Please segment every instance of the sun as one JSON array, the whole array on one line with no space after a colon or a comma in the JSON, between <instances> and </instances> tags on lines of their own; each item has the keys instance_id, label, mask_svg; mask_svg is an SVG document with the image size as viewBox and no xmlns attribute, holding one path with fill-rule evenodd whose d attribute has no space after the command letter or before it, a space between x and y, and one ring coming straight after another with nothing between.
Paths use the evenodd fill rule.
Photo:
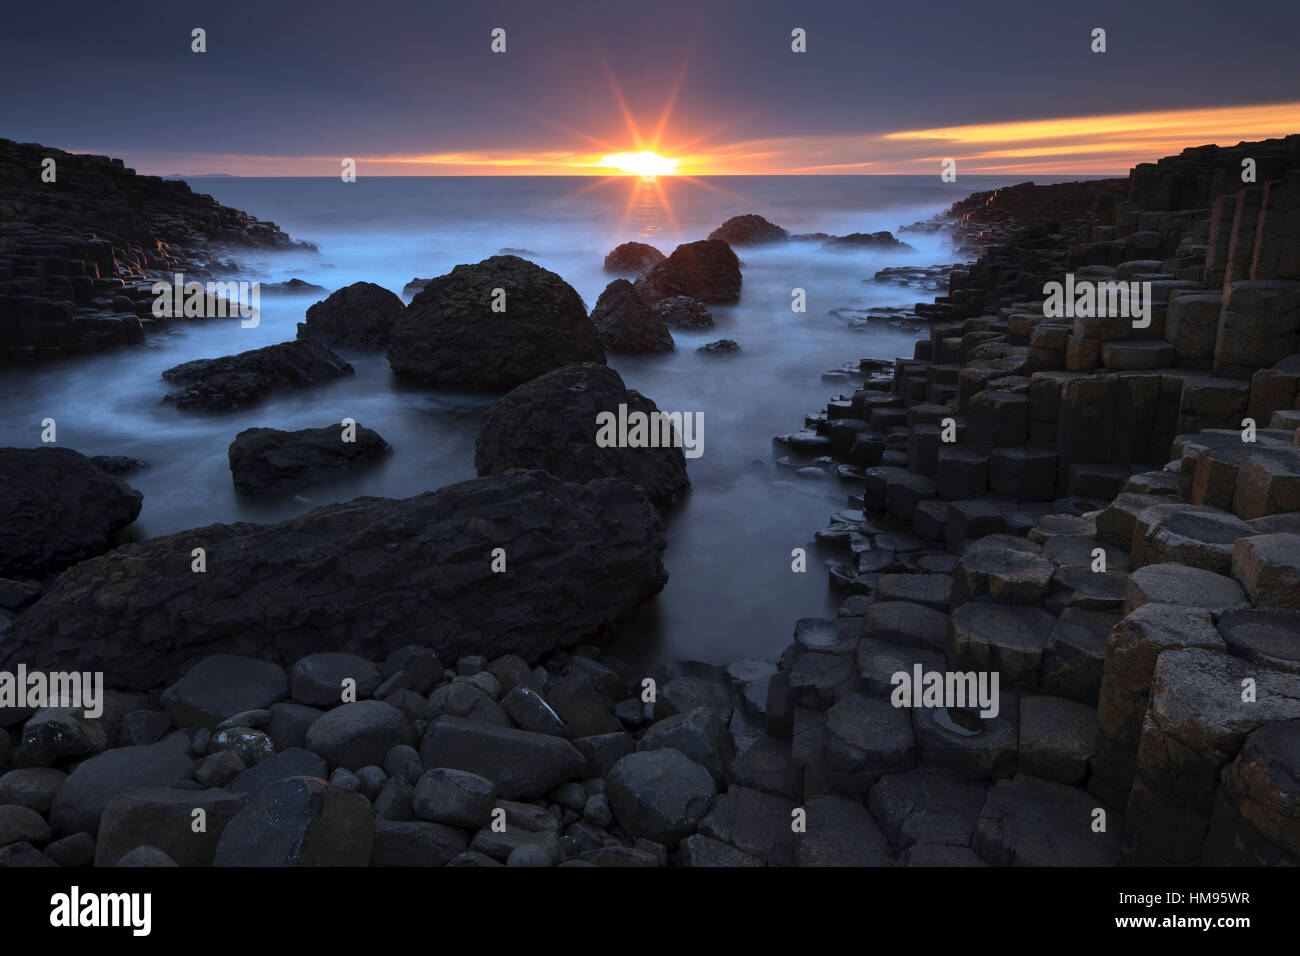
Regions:
<instances>
[{"instance_id":1,"label":"sun","mask_svg":"<svg viewBox=\"0 0 1300 956\"><path fill-rule=\"evenodd\" d=\"M615 168L629 174L640 176L644 179L652 179L658 176L676 174L680 160L664 157L648 149L633 153L617 153L605 155L598 165Z\"/></svg>"}]
</instances>

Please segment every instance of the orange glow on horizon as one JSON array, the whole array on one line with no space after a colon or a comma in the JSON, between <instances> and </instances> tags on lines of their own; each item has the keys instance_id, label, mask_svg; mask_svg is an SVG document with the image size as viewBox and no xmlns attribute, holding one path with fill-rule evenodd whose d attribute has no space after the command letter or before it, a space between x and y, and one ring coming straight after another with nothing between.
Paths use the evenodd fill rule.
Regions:
<instances>
[{"instance_id":1,"label":"orange glow on horizon","mask_svg":"<svg viewBox=\"0 0 1300 956\"><path fill-rule=\"evenodd\" d=\"M549 125L572 142L586 141L587 148L534 151L473 151L356 157L358 176L464 175L671 176L678 178L734 175L937 174L941 158L956 159L959 174L1125 175L1132 166L1179 153L1185 148L1213 143L1224 146L1300 133L1300 102L1049 118L895 131L872 135L818 134L720 142L718 129L706 136L663 142L676 85L663 112L655 117L652 135L643 136L612 76L609 81L627 130L613 142L550 121ZM337 176L338 157L169 153L136 164L142 172L200 174L214 172L251 176Z\"/></svg>"}]
</instances>

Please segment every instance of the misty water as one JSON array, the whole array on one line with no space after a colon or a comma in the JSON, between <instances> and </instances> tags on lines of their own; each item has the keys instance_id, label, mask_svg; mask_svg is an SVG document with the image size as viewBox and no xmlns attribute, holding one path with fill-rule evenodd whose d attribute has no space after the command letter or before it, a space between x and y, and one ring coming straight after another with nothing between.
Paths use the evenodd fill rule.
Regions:
<instances>
[{"instance_id":1,"label":"misty water","mask_svg":"<svg viewBox=\"0 0 1300 956\"><path fill-rule=\"evenodd\" d=\"M779 654L799 617L834 614L836 604L819 557L811 547L808 573L791 572L791 549L810 546L815 532L854 489L836 480L809 480L777 465L771 437L801 428L804 417L850 386L822 383L821 373L861 359L910 355L919 332L877 323L860 332L829 313L835 308L907 305L933 295L871 280L878 268L954 261L945 236L908 234L917 251L830 253L809 242L740 250L744 285L738 305L711 307L716 327L702 332L673 331L677 352L649 357L608 356L627 383L668 411L703 412L703 456L687 461L693 491L668 517L667 588L624 625L616 641L620 655L635 662L697 659L714 663ZM0 445L38 446L42 419L55 418L59 445L90 455L129 455L151 465L126 479L145 496L132 536L146 538L221 521L279 521L320 505L364 495L405 497L474 477L473 450L481 415L494 398L404 386L391 375L385 356L341 351L357 374L320 387L276 392L256 406L224 413L181 411L161 399L171 388L160 372L183 361L229 354L294 338L305 309L317 298L263 298L256 329L235 321L179 322L141 346L3 373ZM193 187L319 245L319 253L234 254L244 280L270 282L296 277L332 290L363 279L398 292L413 276L428 278L509 249L561 275L591 307L610 278L602 272L602 257L618 243L635 238L670 252L677 243L702 238L730 216L754 211L794 232L875 232L926 218L971 192L1016 181L966 176L956 185L931 177L717 177L642 181L558 177L362 178L353 184L334 179L202 179ZM255 426L297 429L337 423L346 416L376 430L394 447L391 456L375 468L268 502L243 498L233 491L226 450L237 432ZM727 355L699 354L697 347L722 337L738 340L743 351ZM807 312L791 311L793 288L806 289Z\"/></svg>"}]
</instances>

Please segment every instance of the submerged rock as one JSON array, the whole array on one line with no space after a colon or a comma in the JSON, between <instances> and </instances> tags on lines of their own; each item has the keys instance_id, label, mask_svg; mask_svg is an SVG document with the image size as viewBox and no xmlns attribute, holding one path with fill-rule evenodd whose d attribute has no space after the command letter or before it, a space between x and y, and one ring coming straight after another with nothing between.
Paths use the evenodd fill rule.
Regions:
<instances>
[{"instance_id":1,"label":"submerged rock","mask_svg":"<svg viewBox=\"0 0 1300 956\"><path fill-rule=\"evenodd\" d=\"M687 329L701 329L713 327L713 316L704 304L688 296L674 296L660 302L655 310L664 323L671 327Z\"/></svg>"},{"instance_id":2,"label":"submerged rock","mask_svg":"<svg viewBox=\"0 0 1300 956\"><path fill-rule=\"evenodd\" d=\"M353 469L376 460L391 448L373 429L357 425L351 440L344 440L345 434L351 434L341 424L321 428L286 431L269 428L251 428L239 433L228 448L228 459L234 485L238 491L249 494L285 491L327 479L334 473Z\"/></svg>"},{"instance_id":3,"label":"submerged rock","mask_svg":"<svg viewBox=\"0 0 1300 956\"><path fill-rule=\"evenodd\" d=\"M531 661L550 649L592 638L661 589L667 579L660 558L665 543L657 512L641 490L610 478L573 485L536 470L476 479L404 500L365 498L320 508L278 525L218 524L134 544L72 568L18 621L0 654L5 664L58 670L74 658L82 669L104 671L107 686L145 689L170 680L199 658L216 653L236 653L284 663L324 649L377 657L410 644L414 634L446 660L471 652L493 657L512 652ZM205 548L207 573L192 571L192 549ZM493 573L495 548L502 548L509 573Z\"/></svg>"},{"instance_id":4,"label":"submerged rock","mask_svg":"<svg viewBox=\"0 0 1300 956\"><path fill-rule=\"evenodd\" d=\"M106 472L94 461L68 448L44 447L28 449L0 448L0 575L37 575L55 571L108 550L112 534L134 521L141 509L142 494Z\"/></svg>"},{"instance_id":5,"label":"submerged rock","mask_svg":"<svg viewBox=\"0 0 1300 956\"><path fill-rule=\"evenodd\" d=\"M730 339L721 339L700 347L697 351L701 352L710 353L723 354L737 352L741 350L741 346L734 340Z\"/></svg>"},{"instance_id":6,"label":"submerged rock","mask_svg":"<svg viewBox=\"0 0 1300 956\"><path fill-rule=\"evenodd\" d=\"M597 416L606 411L618 417L620 405L651 418L660 412L654 402L634 390L627 389L618 373L607 366L588 363L560 368L520 386L496 401L486 412L476 445L475 465L480 476L497 474L512 468L539 468L567 481L585 482L600 477L618 478L641 486L657 506L662 507L676 500L689 486L684 453L680 446L631 448L601 447L597 444Z\"/></svg>"},{"instance_id":7,"label":"submerged rock","mask_svg":"<svg viewBox=\"0 0 1300 956\"><path fill-rule=\"evenodd\" d=\"M218 358L195 360L165 370L161 375L167 381L183 385L183 389L165 395L165 400L174 402L180 409L227 410L251 404L274 389L310 385L354 374L352 366L327 348L314 341L295 340Z\"/></svg>"},{"instance_id":8,"label":"submerged rock","mask_svg":"<svg viewBox=\"0 0 1300 956\"><path fill-rule=\"evenodd\" d=\"M458 265L449 274L430 280L394 324L388 348L389 363L397 376L426 386L479 390L507 390L555 368L575 362L605 362L599 337L577 292L558 275L516 256L495 256L472 265Z\"/></svg>"},{"instance_id":9,"label":"submerged rock","mask_svg":"<svg viewBox=\"0 0 1300 956\"><path fill-rule=\"evenodd\" d=\"M370 350L382 350L387 348L393 324L405 311L405 306L399 298L387 289L369 282L358 282L338 290L323 300L312 305L306 312L306 321L298 324L297 338L302 339L313 339L328 347L340 347Z\"/></svg>"}]
</instances>

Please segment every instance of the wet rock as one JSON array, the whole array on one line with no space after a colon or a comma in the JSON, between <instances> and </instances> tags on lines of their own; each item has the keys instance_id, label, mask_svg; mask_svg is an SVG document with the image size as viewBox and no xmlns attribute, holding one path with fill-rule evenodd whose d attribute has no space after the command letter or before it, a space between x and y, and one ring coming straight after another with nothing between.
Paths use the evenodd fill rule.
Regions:
<instances>
[{"instance_id":1,"label":"wet rock","mask_svg":"<svg viewBox=\"0 0 1300 956\"><path fill-rule=\"evenodd\" d=\"M83 709L46 707L39 710L24 724L13 760L18 767L50 766L63 759L88 756L105 750L109 744L101 720L85 717Z\"/></svg>"},{"instance_id":2,"label":"wet rock","mask_svg":"<svg viewBox=\"0 0 1300 956\"><path fill-rule=\"evenodd\" d=\"M228 785L228 789L236 793L255 793L278 781L296 776L305 776L325 778L328 773L327 764L321 756L301 748L293 747L284 750L260 761L257 765L241 772Z\"/></svg>"},{"instance_id":3,"label":"wet rock","mask_svg":"<svg viewBox=\"0 0 1300 956\"><path fill-rule=\"evenodd\" d=\"M402 300L388 290L369 282L357 282L336 291L307 309L304 323L298 323L297 338L313 339L330 348L351 348L375 351L386 350L394 323L406 311Z\"/></svg>"},{"instance_id":4,"label":"wet rock","mask_svg":"<svg viewBox=\"0 0 1300 956\"><path fill-rule=\"evenodd\" d=\"M1119 863L1121 828L1109 825L1104 833L1092 832L1093 813L1098 801L1083 791L1061 784L1021 774L992 788L980 814L972 847L984 860L995 866L1114 866Z\"/></svg>"},{"instance_id":5,"label":"wet rock","mask_svg":"<svg viewBox=\"0 0 1300 956\"><path fill-rule=\"evenodd\" d=\"M1139 568L1129 576L1123 609L1126 615L1148 603L1170 604L1190 608L1206 608L1217 617L1228 611L1249 606L1245 595L1240 586L1230 578L1211 572L1174 563L1161 563Z\"/></svg>"},{"instance_id":6,"label":"wet rock","mask_svg":"<svg viewBox=\"0 0 1300 956\"><path fill-rule=\"evenodd\" d=\"M949 660L963 669L1000 672L1002 686L1033 686L1037 681L1044 650L1055 625L1055 617L1042 609L1025 605L998 604L987 602L975 602L960 606L951 615L952 634Z\"/></svg>"},{"instance_id":7,"label":"wet rock","mask_svg":"<svg viewBox=\"0 0 1300 956\"><path fill-rule=\"evenodd\" d=\"M1086 777L1098 729L1095 708L1066 698L1025 694L1020 697L1018 772L1073 785L1080 785Z\"/></svg>"},{"instance_id":8,"label":"wet rock","mask_svg":"<svg viewBox=\"0 0 1300 956\"><path fill-rule=\"evenodd\" d=\"M833 795L811 797L806 803L806 830L795 835L795 866L831 866L838 867L889 866L895 861L886 838L861 801Z\"/></svg>"},{"instance_id":9,"label":"wet rock","mask_svg":"<svg viewBox=\"0 0 1300 956\"><path fill-rule=\"evenodd\" d=\"M707 770L720 787L735 757L735 746L730 732L716 714L704 707L698 707L686 712L670 717L653 724L641 739L640 748L643 752L668 748L680 752Z\"/></svg>"},{"instance_id":10,"label":"wet rock","mask_svg":"<svg viewBox=\"0 0 1300 956\"><path fill-rule=\"evenodd\" d=\"M245 494L268 494L298 489L377 462L391 446L372 429L357 425L349 440L344 440L344 426L332 425L321 428L286 431L270 428L250 428L239 433L228 449L229 465L236 490Z\"/></svg>"},{"instance_id":11,"label":"wet rock","mask_svg":"<svg viewBox=\"0 0 1300 956\"><path fill-rule=\"evenodd\" d=\"M634 837L644 837L672 846L693 833L709 810L717 790L713 779L705 769L680 752L672 749L660 749L631 754L618 761L611 770L606 782L608 799L616 819L621 827Z\"/></svg>"},{"instance_id":12,"label":"wet rock","mask_svg":"<svg viewBox=\"0 0 1300 956\"><path fill-rule=\"evenodd\" d=\"M382 764L385 756L394 746L407 743L410 730L406 717L394 707L381 701L365 700L343 705L329 711L310 728L307 734L307 748L325 758L331 766L340 766L353 770L362 767Z\"/></svg>"},{"instance_id":13,"label":"wet rock","mask_svg":"<svg viewBox=\"0 0 1300 956\"><path fill-rule=\"evenodd\" d=\"M114 866L131 850L148 844L160 849L182 866L211 866L221 833L248 800L248 796L219 789L196 791L143 787L129 789L113 797L106 806L99 825L95 856L96 866ZM194 829L196 810L203 810L204 829L198 832Z\"/></svg>"},{"instance_id":14,"label":"wet rock","mask_svg":"<svg viewBox=\"0 0 1300 956\"><path fill-rule=\"evenodd\" d=\"M908 770L913 766L915 745L911 718L905 709L896 708L887 700L873 699L857 693L848 693L827 710L823 732L823 748L830 781L837 791L849 794L863 794L883 775Z\"/></svg>"},{"instance_id":15,"label":"wet rock","mask_svg":"<svg viewBox=\"0 0 1300 956\"><path fill-rule=\"evenodd\" d=\"M841 251L857 248L888 248L903 251L911 251L912 247L908 244L897 239L890 233L886 231L879 231L875 233L854 233L838 237L833 237L822 244L821 248L829 250Z\"/></svg>"},{"instance_id":16,"label":"wet rock","mask_svg":"<svg viewBox=\"0 0 1300 956\"><path fill-rule=\"evenodd\" d=\"M792 829L792 814L797 805L791 799L742 786L730 786L726 792L717 796L712 808L699 824L699 834L727 844L772 866L792 866L794 861L794 835Z\"/></svg>"},{"instance_id":17,"label":"wet rock","mask_svg":"<svg viewBox=\"0 0 1300 956\"><path fill-rule=\"evenodd\" d=\"M283 668L271 662L232 654L216 654L202 659L187 671L184 677L163 691L162 700L176 727L199 727L211 729L234 714L257 708L265 708L286 696L288 688Z\"/></svg>"},{"instance_id":18,"label":"wet rock","mask_svg":"<svg viewBox=\"0 0 1300 956\"><path fill-rule=\"evenodd\" d=\"M352 366L327 348L313 341L296 340L218 358L194 360L165 370L161 375L165 380L182 387L164 397L179 408L218 411L249 406L275 390L309 386L354 374Z\"/></svg>"},{"instance_id":19,"label":"wet rock","mask_svg":"<svg viewBox=\"0 0 1300 956\"><path fill-rule=\"evenodd\" d=\"M603 477L619 478L641 486L659 508L674 502L689 488L680 419L660 447L602 447L598 442L600 417L605 413L621 419L621 409L646 416L656 436L664 437L656 424L661 414L653 401L633 390L627 389L618 373L605 365L581 364L558 369L517 388L494 403L485 414L476 445L475 466L481 476L499 473L511 468L539 468L563 480L584 482Z\"/></svg>"},{"instance_id":20,"label":"wet rock","mask_svg":"<svg viewBox=\"0 0 1300 956\"><path fill-rule=\"evenodd\" d=\"M42 815L47 815L60 789L69 775L64 771L48 767L32 767L13 770L0 776L0 804L24 806Z\"/></svg>"},{"instance_id":21,"label":"wet rock","mask_svg":"<svg viewBox=\"0 0 1300 956\"><path fill-rule=\"evenodd\" d=\"M760 867L764 865L763 861L720 841L697 833L688 837L679 844L678 859L679 865L689 867Z\"/></svg>"},{"instance_id":22,"label":"wet rock","mask_svg":"<svg viewBox=\"0 0 1300 956\"><path fill-rule=\"evenodd\" d=\"M697 351L715 354L723 354L741 351L741 348L738 343L731 339L720 339L700 347Z\"/></svg>"},{"instance_id":23,"label":"wet rock","mask_svg":"<svg viewBox=\"0 0 1300 956\"><path fill-rule=\"evenodd\" d=\"M431 280L394 324L387 353L394 373L404 379L439 388L505 391L560 366L577 362L604 362L603 348L580 297L561 277L516 256L495 256L472 265L458 265L451 273ZM503 303L498 288L504 293L504 311L494 311L493 303Z\"/></svg>"},{"instance_id":24,"label":"wet rock","mask_svg":"<svg viewBox=\"0 0 1300 956\"><path fill-rule=\"evenodd\" d=\"M1041 604L1047 594L1056 568L1049 559L1020 551L991 548L969 549L960 557L954 571L954 603L982 599L1005 604L1028 605Z\"/></svg>"},{"instance_id":25,"label":"wet rock","mask_svg":"<svg viewBox=\"0 0 1300 956\"><path fill-rule=\"evenodd\" d=\"M133 522L140 512L143 496L124 482L103 472L91 460L70 449L45 447L32 449L0 448L0 576L13 575L33 576L62 569L78 561L108 551L113 534ZM32 595L27 594L20 601L26 604Z\"/></svg>"},{"instance_id":26,"label":"wet rock","mask_svg":"<svg viewBox=\"0 0 1300 956\"><path fill-rule=\"evenodd\" d=\"M298 660L289 671L290 696L297 703L322 707L330 707L342 703L345 686L354 692L354 699L364 699L371 696L380 683L381 675L379 668L369 661L356 655L333 652L321 652L308 655Z\"/></svg>"},{"instance_id":27,"label":"wet rock","mask_svg":"<svg viewBox=\"0 0 1300 956\"><path fill-rule=\"evenodd\" d=\"M59 669L74 652L82 669L104 671L109 686L148 688L168 679L214 649L235 651L271 661L295 660L311 651L327 649L377 657L407 644L417 628L435 653L453 659L465 651L539 657L544 650L590 638L659 590L666 579L659 556L664 544L658 513L640 491L614 480L568 485L542 472L520 472L465 482L406 500L363 499L319 509L277 526L217 525L132 545L69 570L21 619L0 650L1 663L23 661L31 668ZM501 541L529 542L510 556L510 574L492 574L489 555ZM190 552L196 546L206 547L209 574L192 573ZM222 705L220 717L268 703L259 699ZM203 692L224 701L231 687L210 687Z\"/></svg>"},{"instance_id":28,"label":"wet rock","mask_svg":"<svg viewBox=\"0 0 1300 956\"><path fill-rule=\"evenodd\" d=\"M426 767L460 769L485 777L497 786L498 795L505 799L532 799L547 793L559 784L581 776L586 766L584 758L569 742L557 737L445 716L431 722L420 747L421 760Z\"/></svg>"},{"instance_id":29,"label":"wet rock","mask_svg":"<svg viewBox=\"0 0 1300 956\"><path fill-rule=\"evenodd\" d=\"M936 845L969 846L988 785L968 781L947 772L930 768L917 768L883 777L871 788L868 800L869 810L895 849L904 850L915 845Z\"/></svg>"},{"instance_id":30,"label":"wet rock","mask_svg":"<svg viewBox=\"0 0 1300 956\"><path fill-rule=\"evenodd\" d=\"M423 819L450 826L474 830L487 825L496 804L496 788L492 781L473 773L445 768L436 768L423 773L416 785L412 803L414 811Z\"/></svg>"},{"instance_id":31,"label":"wet rock","mask_svg":"<svg viewBox=\"0 0 1300 956\"><path fill-rule=\"evenodd\" d=\"M944 708L913 708L912 713L919 763L946 769L967 780L979 781L1011 775L1015 770L1018 745L1018 707L1013 695L1003 694L999 703L999 714L995 717L982 718L974 709Z\"/></svg>"},{"instance_id":32,"label":"wet rock","mask_svg":"<svg viewBox=\"0 0 1300 956\"><path fill-rule=\"evenodd\" d=\"M411 821L376 820L369 866L426 867L443 867L468 847L468 841L461 830L429 822Z\"/></svg>"},{"instance_id":33,"label":"wet rock","mask_svg":"<svg viewBox=\"0 0 1300 956\"><path fill-rule=\"evenodd\" d=\"M101 753L78 765L63 784L51 807L49 819L55 833L63 835L84 831L96 835L103 811L113 796L131 787L163 787L177 780L191 779L194 763L189 754L189 738L183 733L176 733L155 745L118 748Z\"/></svg>"},{"instance_id":34,"label":"wet rock","mask_svg":"<svg viewBox=\"0 0 1300 956\"><path fill-rule=\"evenodd\" d=\"M611 282L601 294L591 313L591 320L604 347L610 351L627 354L646 354L673 351L675 346L664 320L638 293L628 280L620 278Z\"/></svg>"},{"instance_id":35,"label":"wet rock","mask_svg":"<svg viewBox=\"0 0 1300 956\"><path fill-rule=\"evenodd\" d=\"M275 783L254 795L226 826L218 841L214 861L215 866L366 866L370 860L374 839L374 824L369 803L363 796L338 789L317 778L293 777Z\"/></svg>"}]
</instances>

